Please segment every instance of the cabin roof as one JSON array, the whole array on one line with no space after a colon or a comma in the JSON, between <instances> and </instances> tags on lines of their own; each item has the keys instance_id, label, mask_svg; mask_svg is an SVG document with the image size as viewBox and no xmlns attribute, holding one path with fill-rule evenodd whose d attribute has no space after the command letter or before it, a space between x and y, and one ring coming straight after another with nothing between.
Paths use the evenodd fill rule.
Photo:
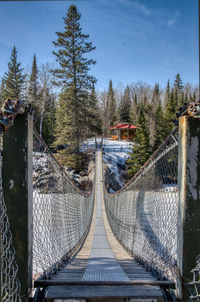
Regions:
<instances>
[{"instance_id":1,"label":"cabin roof","mask_svg":"<svg viewBox=\"0 0 200 302\"><path fill-rule=\"evenodd\" d=\"M136 129L137 127L130 123L127 123L123 122L125 123L119 123L111 127L110 126L110 130L119 129Z\"/></svg>"}]
</instances>

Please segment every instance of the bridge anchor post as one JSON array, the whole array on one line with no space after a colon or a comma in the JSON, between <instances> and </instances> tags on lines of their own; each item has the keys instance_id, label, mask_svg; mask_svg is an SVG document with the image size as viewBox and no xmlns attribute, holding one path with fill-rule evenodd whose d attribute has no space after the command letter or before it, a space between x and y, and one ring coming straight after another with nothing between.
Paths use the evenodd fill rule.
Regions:
<instances>
[{"instance_id":1,"label":"bridge anchor post","mask_svg":"<svg viewBox=\"0 0 200 302\"><path fill-rule=\"evenodd\" d=\"M4 192L4 196L7 209L7 213L13 238L13 243L16 253L15 258L18 268L17 276L21 285L21 297L23 302L27 301L30 296L31 298L32 286L32 232L33 228L32 217L32 163L33 141L33 115L29 113L25 113L17 116L13 126L4 134L3 141L2 177L3 181L2 183Z\"/></svg>"},{"instance_id":2,"label":"bridge anchor post","mask_svg":"<svg viewBox=\"0 0 200 302\"><path fill-rule=\"evenodd\" d=\"M178 245L177 247L178 251L177 264L178 272L177 270L178 278L178 298L188 301L189 293L187 288L187 284L192 281L192 275L191 271L196 265L196 258L200 252L200 119L189 116L182 116L179 120L179 133L178 156L178 173L179 195L178 220L178 228L177 237Z\"/></svg>"}]
</instances>

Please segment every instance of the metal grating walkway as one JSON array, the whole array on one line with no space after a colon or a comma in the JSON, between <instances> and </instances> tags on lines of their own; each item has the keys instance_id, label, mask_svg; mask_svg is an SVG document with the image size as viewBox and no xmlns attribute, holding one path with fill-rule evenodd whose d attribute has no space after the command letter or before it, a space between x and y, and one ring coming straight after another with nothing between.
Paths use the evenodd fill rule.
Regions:
<instances>
[{"instance_id":1,"label":"metal grating walkway","mask_svg":"<svg viewBox=\"0 0 200 302\"><path fill-rule=\"evenodd\" d=\"M96 163L97 161L96 168L96 222L93 240L90 257L83 276L82 280L85 281L129 281L129 279L119 264L114 255L109 245L105 231L104 226L102 215L102 196L103 192L102 183L102 173L101 156L101 152L97 150L96 157Z\"/></svg>"}]
</instances>

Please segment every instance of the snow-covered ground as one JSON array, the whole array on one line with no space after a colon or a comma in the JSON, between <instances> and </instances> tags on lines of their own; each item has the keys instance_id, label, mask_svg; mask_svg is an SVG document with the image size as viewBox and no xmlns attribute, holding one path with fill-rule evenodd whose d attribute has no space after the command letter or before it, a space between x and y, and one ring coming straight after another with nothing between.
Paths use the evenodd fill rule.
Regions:
<instances>
[{"instance_id":1,"label":"snow-covered ground","mask_svg":"<svg viewBox=\"0 0 200 302\"><path fill-rule=\"evenodd\" d=\"M82 152L89 150L95 150L95 138L91 138L86 140L82 143L80 150ZM97 142L100 142L100 139L97 139Z\"/></svg>"},{"instance_id":2,"label":"snow-covered ground","mask_svg":"<svg viewBox=\"0 0 200 302\"><path fill-rule=\"evenodd\" d=\"M107 166L109 170L109 174L114 180L117 183L120 189L124 185L126 181L124 175L125 177L125 173L124 169L125 163L129 156L132 151L133 146L131 142L121 141L115 141L108 139L104 139L103 144L103 161ZM114 190L110 189L110 193L114 193Z\"/></svg>"},{"instance_id":3,"label":"snow-covered ground","mask_svg":"<svg viewBox=\"0 0 200 302\"><path fill-rule=\"evenodd\" d=\"M132 142L120 141L116 140L104 139L103 142L103 162L107 165L109 173L109 174L114 180L118 185L118 189L122 187L125 183L124 173L125 174L123 167L124 168L125 163L129 156L130 152L132 152ZM81 151L83 152L87 150L95 150L95 138L92 138L87 140L83 143L81 147ZM97 138L97 143L101 143L101 138ZM110 193L114 192L111 188Z\"/></svg>"},{"instance_id":4,"label":"snow-covered ground","mask_svg":"<svg viewBox=\"0 0 200 302\"><path fill-rule=\"evenodd\" d=\"M125 183L124 173L124 166L126 161L129 156L129 154L132 150L132 143L124 141L115 141L108 139L103 139L103 162L107 165L109 174L111 177L117 184L118 189L122 187ZM41 173L43 177L47 174L49 174L49 170L55 169L55 166L51 157L47 152L43 152L35 151L33 158L33 176L36 183ZM82 152L88 151L93 152L95 151L95 138L91 138L84 141L81 147ZM78 185L78 183L80 176L79 174L75 174L74 170L66 169L66 171L70 178ZM101 138L97 138L97 143L101 143ZM115 191L110 190L111 193Z\"/></svg>"}]
</instances>

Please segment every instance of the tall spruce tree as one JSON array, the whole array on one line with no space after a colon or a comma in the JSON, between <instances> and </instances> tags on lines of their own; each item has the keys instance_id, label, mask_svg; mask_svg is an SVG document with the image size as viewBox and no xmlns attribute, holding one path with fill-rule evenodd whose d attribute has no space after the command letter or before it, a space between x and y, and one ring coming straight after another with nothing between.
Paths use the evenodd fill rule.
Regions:
<instances>
[{"instance_id":1,"label":"tall spruce tree","mask_svg":"<svg viewBox=\"0 0 200 302\"><path fill-rule=\"evenodd\" d=\"M40 130L43 138L48 146L51 146L53 142L54 138L53 133L54 135L55 119L56 101L55 96L54 94L50 92L48 88L46 88L46 91L41 91L42 97L45 94L46 101L44 103L43 117L41 117L40 122ZM41 122L42 119L42 124Z\"/></svg>"},{"instance_id":2,"label":"tall spruce tree","mask_svg":"<svg viewBox=\"0 0 200 302\"><path fill-rule=\"evenodd\" d=\"M174 90L172 89L170 94L170 98L168 103L167 104L165 112L165 118L164 116L165 122L166 136L167 134L168 136L174 127L174 123L173 125L172 119L176 118L175 117L175 114L177 109L177 105L176 100L174 94Z\"/></svg>"},{"instance_id":3,"label":"tall spruce tree","mask_svg":"<svg viewBox=\"0 0 200 302\"><path fill-rule=\"evenodd\" d=\"M156 114L158 113L157 109L160 103L161 103L160 94L161 94L160 91L159 85L157 82L154 87L153 94L151 102L147 103L147 105L145 106L149 131L150 133L150 142L152 146L154 146L156 137L156 127L157 119Z\"/></svg>"},{"instance_id":4,"label":"tall spruce tree","mask_svg":"<svg viewBox=\"0 0 200 302\"><path fill-rule=\"evenodd\" d=\"M174 102L176 110L174 111L177 111L179 106L179 98L178 91L175 87L173 90L174 98Z\"/></svg>"},{"instance_id":5,"label":"tall spruce tree","mask_svg":"<svg viewBox=\"0 0 200 302\"><path fill-rule=\"evenodd\" d=\"M161 145L164 140L166 136L165 126L164 115L160 99L159 102L159 103L155 112L155 134L154 132L155 138L154 142L153 151L154 151Z\"/></svg>"},{"instance_id":6,"label":"tall spruce tree","mask_svg":"<svg viewBox=\"0 0 200 302\"><path fill-rule=\"evenodd\" d=\"M181 95L183 91L183 83L181 77L179 73L177 73L175 77L174 86L175 90L176 88L177 90L178 95Z\"/></svg>"},{"instance_id":7,"label":"tall spruce tree","mask_svg":"<svg viewBox=\"0 0 200 302\"><path fill-rule=\"evenodd\" d=\"M160 99L160 88L158 83L156 83L154 87L152 101L153 106L156 107L159 105Z\"/></svg>"},{"instance_id":8,"label":"tall spruce tree","mask_svg":"<svg viewBox=\"0 0 200 302\"><path fill-rule=\"evenodd\" d=\"M150 156L151 152L150 139L150 135L148 130L147 125L146 119L144 114L144 110L142 106L140 106L138 120L138 127L136 131L136 136L134 139L134 144L133 151L130 157L127 161L128 171L129 176L132 177L144 164L148 159Z\"/></svg>"},{"instance_id":9,"label":"tall spruce tree","mask_svg":"<svg viewBox=\"0 0 200 302\"><path fill-rule=\"evenodd\" d=\"M0 90L0 105L1 107L6 98L5 97L5 81L3 77L2 77L1 81Z\"/></svg>"},{"instance_id":10,"label":"tall spruce tree","mask_svg":"<svg viewBox=\"0 0 200 302\"><path fill-rule=\"evenodd\" d=\"M33 59L31 72L28 83L28 100L31 104L34 109L35 121L35 125L38 131L39 131L40 117L40 111L41 111L39 98L40 98L41 95L39 90L38 71L37 63L36 59L36 55L34 53Z\"/></svg>"},{"instance_id":11,"label":"tall spruce tree","mask_svg":"<svg viewBox=\"0 0 200 302\"><path fill-rule=\"evenodd\" d=\"M38 71L36 59L36 55L34 54L31 73L29 80L29 82L28 93L29 101L35 109L38 105L38 91L39 87L38 78Z\"/></svg>"},{"instance_id":12,"label":"tall spruce tree","mask_svg":"<svg viewBox=\"0 0 200 302\"><path fill-rule=\"evenodd\" d=\"M67 105L61 115L57 114L55 144L61 141L64 144L68 143L70 147L65 150L67 164L73 166L76 170L80 170L81 166L81 154L79 149L82 138L84 135L86 116L87 112L86 111L88 99L88 90L92 89L92 86L96 80L93 76L89 75L90 66L96 63L93 59L86 59L85 55L95 49L90 41L88 42L89 35L83 34L80 25L81 14L77 10L76 5L71 5L68 10L65 18L64 16L65 32L56 32L58 38L56 42L52 42L59 51L53 51L59 66L54 72L58 79L58 83L62 85L63 90L61 98L63 102L67 102ZM56 131L60 128L59 123L65 128L60 132ZM63 124L63 119L66 122Z\"/></svg>"},{"instance_id":13,"label":"tall spruce tree","mask_svg":"<svg viewBox=\"0 0 200 302\"><path fill-rule=\"evenodd\" d=\"M127 85L125 89L124 94L121 100L119 109L119 113L121 122L131 122L131 102L130 87Z\"/></svg>"},{"instance_id":14,"label":"tall spruce tree","mask_svg":"<svg viewBox=\"0 0 200 302\"><path fill-rule=\"evenodd\" d=\"M20 68L21 64L22 63L18 63L17 58L17 51L15 46L14 46L11 54L10 61L8 64L8 70L5 74L3 78L4 78L5 87L4 92L4 98L9 98L18 99L22 97L23 97L23 86L25 78L25 75L23 75L23 68Z\"/></svg>"},{"instance_id":15,"label":"tall spruce tree","mask_svg":"<svg viewBox=\"0 0 200 302\"><path fill-rule=\"evenodd\" d=\"M165 94L164 105L165 109L170 99L170 84L169 79L168 79L166 91Z\"/></svg>"},{"instance_id":16,"label":"tall spruce tree","mask_svg":"<svg viewBox=\"0 0 200 302\"><path fill-rule=\"evenodd\" d=\"M109 113L108 112L109 116L109 125L112 126L116 123L117 119L116 104L116 100L114 95L114 91L112 86L112 82L110 79L109 84L109 86L107 98L108 107Z\"/></svg>"},{"instance_id":17,"label":"tall spruce tree","mask_svg":"<svg viewBox=\"0 0 200 302\"><path fill-rule=\"evenodd\" d=\"M183 90L182 93L180 95L178 102L178 108L182 107L184 105L185 101L185 96Z\"/></svg>"},{"instance_id":18,"label":"tall spruce tree","mask_svg":"<svg viewBox=\"0 0 200 302\"><path fill-rule=\"evenodd\" d=\"M58 103L56 104L55 121L55 134L56 140L53 145L56 147L58 146L56 145L64 145L65 143L65 141L63 141L63 136L65 136L65 133L67 129L66 126L66 124L70 123L70 119L68 122L68 116L65 114L63 113L67 111L68 103L67 97L66 94L66 90L65 92L60 94L59 97Z\"/></svg>"},{"instance_id":19,"label":"tall spruce tree","mask_svg":"<svg viewBox=\"0 0 200 302\"><path fill-rule=\"evenodd\" d=\"M138 110L138 105L137 94L135 93L133 100L132 106L131 109L131 122L136 125L137 124Z\"/></svg>"},{"instance_id":20,"label":"tall spruce tree","mask_svg":"<svg viewBox=\"0 0 200 302\"><path fill-rule=\"evenodd\" d=\"M93 84L92 90L88 97L89 98L88 102L87 117L86 121L88 130L88 136L92 136L97 135L102 133L102 125L100 115L100 111L98 105L97 96L95 91L95 87Z\"/></svg>"},{"instance_id":21,"label":"tall spruce tree","mask_svg":"<svg viewBox=\"0 0 200 302\"><path fill-rule=\"evenodd\" d=\"M179 73L177 73L175 77L174 86L174 91L175 101L177 104L177 109L182 106L184 102L183 89L183 83L181 77Z\"/></svg>"},{"instance_id":22,"label":"tall spruce tree","mask_svg":"<svg viewBox=\"0 0 200 302\"><path fill-rule=\"evenodd\" d=\"M58 158L63 165L66 165L76 170L80 169L82 165L82 155L74 149L77 147L77 143L74 137L74 132L72 128L73 118L73 106L71 106L71 98L70 100L71 93L70 88L64 91L60 95L58 104L56 109L55 120L55 130L54 135L56 139L53 144L54 147L67 146L67 148L59 152Z\"/></svg>"},{"instance_id":23,"label":"tall spruce tree","mask_svg":"<svg viewBox=\"0 0 200 302\"><path fill-rule=\"evenodd\" d=\"M108 92L104 91L100 94L101 111L102 128L104 137L107 137L109 133L110 120L109 119L109 111L108 100L107 93Z\"/></svg>"}]
</instances>

